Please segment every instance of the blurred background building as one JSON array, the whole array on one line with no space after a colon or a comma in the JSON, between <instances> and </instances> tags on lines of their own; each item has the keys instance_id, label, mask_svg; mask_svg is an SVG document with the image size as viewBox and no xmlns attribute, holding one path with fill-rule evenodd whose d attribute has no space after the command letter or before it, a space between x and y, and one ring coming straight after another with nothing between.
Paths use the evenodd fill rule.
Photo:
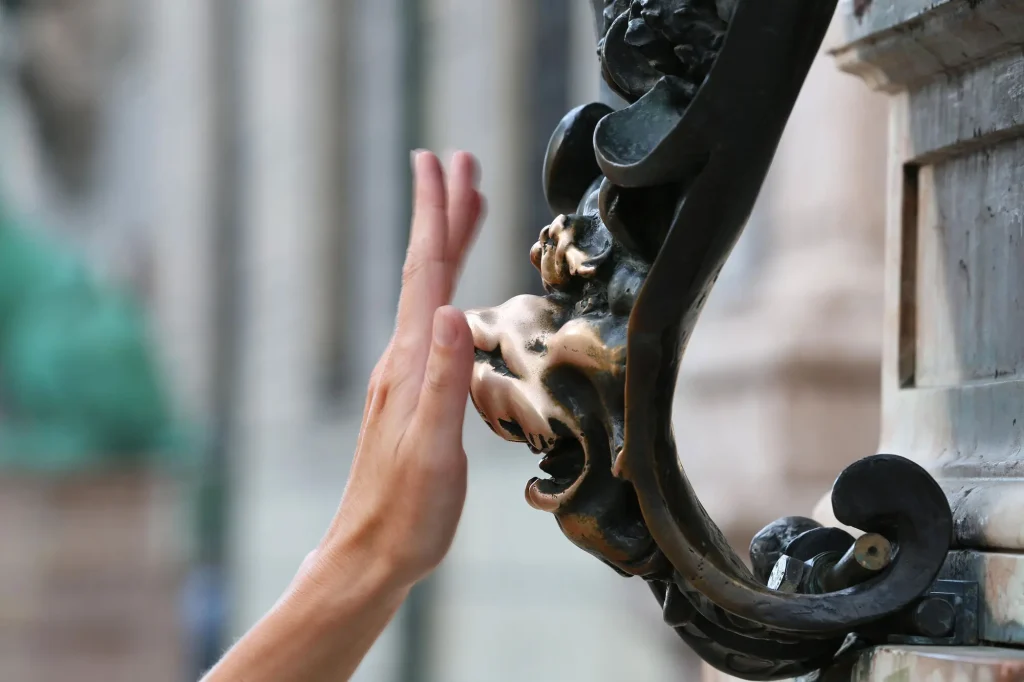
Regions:
<instances>
[{"instance_id":1,"label":"blurred background building","mask_svg":"<svg viewBox=\"0 0 1024 682\"><path fill-rule=\"evenodd\" d=\"M391 332L410 212L410 149L470 150L481 158L488 216L455 301L462 306L489 305L540 285L526 254L549 216L540 187L540 167L549 134L566 110L600 97L593 24L588 0L220 0L8 0L0 27L0 200L31 229L80 257L97 280L141 300L177 419L188 426L181 458L196 454L200 466L180 469L85 467L87 474L0 474L0 527L7 557L0 576L0 680L84 680L188 680L272 605L326 527L344 488L368 375ZM754 217L717 287L686 358L675 412L681 457L709 511L742 550L755 530L781 515L810 512L844 464L872 451L877 441L886 111L875 95L821 57L802 96ZM701 666L665 626L645 585L622 579L565 541L550 517L532 510L521 499L535 459L497 439L472 417L465 433L471 464L469 500L453 551L435 577L418 589L357 674L357 679L403 682L697 680ZM125 574L150 577L113 613L105 639L94 634L104 600L79 598ZM38 567L60 565L65 583L44 582ZM76 598L82 604L73 618L64 607Z\"/></svg>"}]
</instances>

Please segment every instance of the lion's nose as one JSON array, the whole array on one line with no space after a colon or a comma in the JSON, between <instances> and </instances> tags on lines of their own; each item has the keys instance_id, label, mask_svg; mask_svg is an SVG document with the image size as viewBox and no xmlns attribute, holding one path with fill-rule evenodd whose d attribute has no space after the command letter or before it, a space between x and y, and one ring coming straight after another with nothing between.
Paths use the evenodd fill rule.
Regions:
<instances>
[{"instance_id":1,"label":"lion's nose","mask_svg":"<svg viewBox=\"0 0 1024 682\"><path fill-rule=\"evenodd\" d=\"M474 347L482 351L490 352L496 349L498 345L497 325L499 316L494 308L482 308L466 311L466 317L472 332Z\"/></svg>"}]
</instances>

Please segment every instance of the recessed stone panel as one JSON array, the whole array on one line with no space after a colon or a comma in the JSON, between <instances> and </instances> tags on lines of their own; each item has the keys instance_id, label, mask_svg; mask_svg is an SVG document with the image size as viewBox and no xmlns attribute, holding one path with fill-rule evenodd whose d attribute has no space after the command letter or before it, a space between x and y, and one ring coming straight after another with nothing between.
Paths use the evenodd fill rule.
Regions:
<instances>
[{"instance_id":1,"label":"recessed stone panel","mask_svg":"<svg viewBox=\"0 0 1024 682\"><path fill-rule=\"evenodd\" d=\"M924 389L1017 380L1024 376L1024 344L1013 330L1024 329L1024 168L1018 162L1024 152L1024 139L1019 138L916 169L914 206L907 218L916 224L904 225L904 247L917 256L904 259L904 268L914 268L903 275L902 314L912 318L903 322L902 355L905 366L901 370L905 385Z\"/></svg>"}]
</instances>

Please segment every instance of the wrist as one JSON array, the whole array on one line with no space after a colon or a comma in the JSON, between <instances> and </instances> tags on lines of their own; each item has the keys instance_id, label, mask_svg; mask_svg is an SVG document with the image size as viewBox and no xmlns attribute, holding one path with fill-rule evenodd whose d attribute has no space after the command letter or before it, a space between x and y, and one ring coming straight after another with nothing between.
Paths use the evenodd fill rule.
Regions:
<instances>
[{"instance_id":1,"label":"wrist","mask_svg":"<svg viewBox=\"0 0 1024 682\"><path fill-rule=\"evenodd\" d=\"M413 582L406 577L397 558L373 541L377 534L362 526L355 529L350 528L343 532L330 532L307 561L303 580L321 586L329 603L333 603L338 607L335 611L347 612L357 602L368 602L397 610L408 594Z\"/></svg>"}]
</instances>

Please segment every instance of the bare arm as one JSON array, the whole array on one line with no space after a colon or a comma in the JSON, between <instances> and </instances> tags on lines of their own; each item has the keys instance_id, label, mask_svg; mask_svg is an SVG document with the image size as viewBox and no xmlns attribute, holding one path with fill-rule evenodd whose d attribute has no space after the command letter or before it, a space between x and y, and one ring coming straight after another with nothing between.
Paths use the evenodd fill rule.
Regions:
<instances>
[{"instance_id":1,"label":"bare arm","mask_svg":"<svg viewBox=\"0 0 1024 682\"><path fill-rule=\"evenodd\" d=\"M205 678L204 682L338 681L348 679L397 610L409 589L391 582L391 570L370 556L363 556L360 547L365 541L352 538L353 550L346 556L339 546L340 555L328 557L319 550L311 555L288 591L262 620L252 628Z\"/></svg>"}]
</instances>

